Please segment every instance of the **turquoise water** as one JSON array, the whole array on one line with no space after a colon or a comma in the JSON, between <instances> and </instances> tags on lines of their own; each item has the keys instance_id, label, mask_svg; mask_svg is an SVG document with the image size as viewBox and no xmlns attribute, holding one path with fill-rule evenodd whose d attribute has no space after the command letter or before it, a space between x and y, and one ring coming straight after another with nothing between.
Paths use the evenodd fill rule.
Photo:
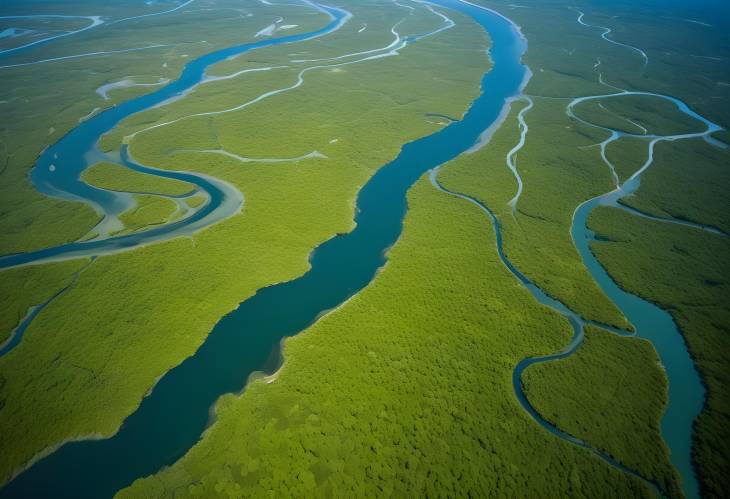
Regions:
<instances>
[{"instance_id":1,"label":"turquoise water","mask_svg":"<svg viewBox=\"0 0 730 499\"><path fill-rule=\"evenodd\" d=\"M591 236L586 226L586 221L592 210L601 204L602 198L596 198L580 206L576 211L571 232L576 246L586 267L598 284L634 327L637 335L650 341L658 353L667 376L669 385L669 402L661 421L662 436L669 447L671 461L682 477L682 487L687 498L694 499L700 496L699 487L692 462L691 450L692 444L693 422L702 409L704 403L705 391L697 371L687 349L684 339L670 315L659 307L621 289L610 277L591 252L589 246Z\"/></svg>"}]
</instances>

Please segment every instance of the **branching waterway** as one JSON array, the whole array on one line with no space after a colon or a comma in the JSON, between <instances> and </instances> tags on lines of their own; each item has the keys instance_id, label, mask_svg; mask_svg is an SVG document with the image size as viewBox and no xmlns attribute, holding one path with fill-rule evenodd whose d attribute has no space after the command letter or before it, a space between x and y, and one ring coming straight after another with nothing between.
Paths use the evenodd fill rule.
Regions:
<instances>
[{"instance_id":1,"label":"branching waterway","mask_svg":"<svg viewBox=\"0 0 730 499\"><path fill-rule=\"evenodd\" d=\"M297 279L263 288L218 323L197 352L162 377L137 410L126 419L117 433L110 438L67 443L23 472L0 491L0 497L109 497L138 478L152 474L181 458L198 440L209 423L211 409L222 394L240 392L251 374L267 367L267 360L279 351L281 340L309 327L324 313L335 308L369 284L386 261L386 252L399 238L407 209L406 192L426 171L432 171L432 182L439 188L479 206L494 224L499 256L516 278L542 303L564 315L575 329L572 341L565 349L550 356L524 359L515 369L513 380L515 394L529 416L555 436L589 450L615 468L646 480L598 449L550 424L532 407L522 391L520 375L529 364L567 357L580 346L586 321L563 304L547 296L505 258L498 222L487 206L466 195L445 190L437 182L438 168L476 145L482 133L499 122L511 100L520 97L529 70L520 62L527 45L518 28L502 15L464 0L435 0L430 3L463 13L476 21L490 34L492 67L481 80L482 92L461 120L450 122L438 132L404 145L396 158L379 169L358 193L354 231L332 238L315 249L310 256L310 270ZM698 495L690 460L691 424L702 405L703 390L679 332L667 312L618 288L590 252L586 218L597 205L618 199L636 189L641 173L651 165L651 153L646 165L616 190L583 203L575 212L571 234L589 272L641 335L654 343L668 373L671 399L662 423L662 432L672 451L672 461L682 474L687 496ZM189 63L177 81L89 118L41 155L33 171L33 180L42 193L95 203L101 211L113 213L119 200L112 192L97 189L77 180L86 163L77 161L94 148L99 137L114 128L122 119L180 96L205 80L205 68L230 56L266 46L307 40L333 32L349 18L349 12L320 6L333 19L325 28L309 33L240 45L205 55ZM123 148L118 162L135 169L190 182L210 197L206 208L182 221L133 235L78 243L0 258L0 268L119 251L144 243L150 237L175 237L170 231L187 229L196 215L200 224L223 204L237 198L223 184L199 174L161 171L135 162ZM524 119L528 106L520 114L520 146L511 151L507 163L519 179L513 156L523 146L528 129ZM650 153L657 142L685 137L650 137ZM228 208L236 212L243 201L242 197ZM676 100L672 100L683 112L692 112ZM444 14L434 11L445 18L444 30L452 21ZM619 335L628 333L598 325ZM394 28L396 47L402 41ZM280 314L282 304L286 304L287 314Z\"/></svg>"},{"instance_id":2,"label":"branching waterway","mask_svg":"<svg viewBox=\"0 0 730 499\"><path fill-rule=\"evenodd\" d=\"M599 144L601 161L609 168L615 183L615 189L584 202L574 212L570 231L575 246L582 258L584 265L602 290L630 322L636 332L632 334L604 325L589 322L561 303L548 296L517 269L504 255L499 222L488 207L475 198L446 189L437 182L438 168L432 171L431 182L440 190L476 205L486 213L494 227L498 254L502 262L539 302L553 309L568 319L574 331L573 339L563 350L550 355L523 359L513 371L513 387L522 406L535 421L552 433L569 442L589 450L611 465L642 480L656 492L665 495L659 485L622 464L606 453L567 433L544 419L532 406L523 391L521 376L524 370L532 364L563 359L578 350L584 338L584 325L591 324L618 335L640 337L650 341L659 355L669 382L669 401L661 422L662 435L669 447L671 461L681 475L683 491L688 498L699 498L699 489L692 462L692 433L694 421L704 405L704 389L683 337L669 314L657 306L621 289L600 264L588 247L594 236L587 228L587 218L597 206L610 206L622 208L631 213L658 221L679 224L723 236L727 235L713 227L682 220L656 217L642 213L620 204L620 200L635 193L639 187L641 175L653 165L655 146L662 142L701 138L712 144L711 135L722 128L694 111L682 101L674 97L657 93L630 91L607 84L599 72L599 82L617 91L613 93L573 98L566 107L566 115L585 125L608 133L608 138ZM667 135L650 134L646 128L634 123L641 130L641 134L632 134L602 126L581 118L575 112L575 107L583 102L603 100L623 96L641 96L669 101L683 114L702 123L705 127L702 131ZM626 136L645 139L647 143L647 161L622 184L606 154L606 146ZM507 154L507 163L518 183L517 194L508 204L513 210L524 185L512 160L514 153L524 146L527 130L523 114L533 106L529 99L529 106L522 109L518 116L521 133L519 143ZM646 53L640 49L607 38L610 29L604 28L603 38L610 43L639 52L646 66L649 62ZM584 14L579 12L578 23L588 27L596 27L582 22ZM599 60L593 68L598 69L601 64Z\"/></svg>"}]
</instances>

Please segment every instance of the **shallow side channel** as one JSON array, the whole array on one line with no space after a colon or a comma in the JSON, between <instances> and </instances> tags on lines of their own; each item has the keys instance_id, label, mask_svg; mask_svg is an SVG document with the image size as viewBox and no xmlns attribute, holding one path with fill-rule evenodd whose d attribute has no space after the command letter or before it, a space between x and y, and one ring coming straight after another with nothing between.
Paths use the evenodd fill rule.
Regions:
<instances>
[{"instance_id":1,"label":"shallow side channel","mask_svg":"<svg viewBox=\"0 0 730 499\"><path fill-rule=\"evenodd\" d=\"M249 374L264 367L272 351L278 347L282 338L293 335L311 325L321 313L339 305L368 284L385 261L385 251L399 238L406 209L406 192L423 173L457 156L475 143L481 132L497 120L508 98L518 93L527 69L519 62L526 45L509 20L498 15L454 0L436 0L437 4L468 14L488 31L493 43L490 54L494 66L482 79L482 92L462 120L451 124L434 134L405 145L396 159L381 168L360 191L357 202L356 228L351 233L335 237L318 247L310 257L311 269L299 279L262 289L219 322L197 352L165 375L135 413L126 420L117 434L109 439L69 443L31 467L0 491L0 497L109 497L138 478L149 475L176 461L195 444L208 424L210 408L222 394L241 391Z\"/></svg>"}]
</instances>

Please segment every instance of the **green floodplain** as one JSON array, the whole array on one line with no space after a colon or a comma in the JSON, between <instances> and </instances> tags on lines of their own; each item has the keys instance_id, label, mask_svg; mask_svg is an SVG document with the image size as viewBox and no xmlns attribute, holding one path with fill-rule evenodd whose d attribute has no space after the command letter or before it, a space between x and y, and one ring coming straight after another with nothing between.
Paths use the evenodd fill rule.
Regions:
<instances>
[{"instance_id":1,"label":"green floodplain","mask_svg":"<svg viewBox=\"0 0 730 499\"><path fill-rule=\"evenodd\" d=\"M447 115L459 119L479 92L481 75L490 68L488 36L469 17L444 9L456 26L403 48L397 56L308 72L301 86L236 111L215 114L297 81L299 71L321 60L389 45L395 22L402 37L436 30L444 21L419 2L340 1L354 21L319 39L257 50L213 66L210 80L175 102L130 117L101 140L100 149L112 153L125 143L138 162L163 169L203 173L230 183L246 197L243 211L195 234L117 254L0 270L0 344L9 339L33 307L47 302L15 348L0 357L0 484L64 442L112 436L163 374L197 351L217 321L260 288L304 274L313 247L353 227L354 200L361 186L406 143L444 127ZM410 192L403 234L388 254L388 262L368 287L282 346L283 363L273 376L254 376L242 393L226 395L216 403L211 427L178 462L118 493L122 497L412 497L435 496L552 497L651 497L655 493L645 483L543 429L518 405L511 374L520 359L557 352L570 341L571 327L563 317L536 302L499 260L490 220L474 205L435 189L425 175ZM438 175L441 185L487 204L500 224L505 255L524 275L551 296L598 325L630 330L627 320L592 280L571 240L570 227L576 206L615 187L599 146L610 134L583 121L637 135L609 143L604 153L622 182L647 161L649 136L697 132L702 126L665 100L641 94L585 101L566 114L571 99L628 90L672 95L723 127L730 127L730 40L719 24L711 28L651 3L532 1L479 1L518 23L529 45L524 60L534 74L487 145L445 164ZM152 90L159 81L176 78L186 61L223 46L255 40L260 30L283 16L293 34L323 26L327 17L308 6L248 0L207 0L169 14L99 27L48 44L40 51L0 59L1 65L89 52L161 45L147 50L0 69L0 255L100 237L100 216L91 206L41 195L27 175L39 153L90 114ZM596 237L590 248L620 287L668 310L681 331L707 392L704 407L694 426L692 457L703 497L727 497L726 473L730 459L730 313L728 279L730 272L730 151L699 139L660 143L635 195L593 212L587 224ZM530 366L520 380L527 399L546 420L659 485L665 496L684 496L659 424L667 402L667 380L655 349L645 340L611 334L604 327L588 326L583 344L568 358ZM92 186L131 194L129 208L119 215L112 234L128 234L171 223L209 202L193 185L98 161L81 175ZM81 1L12 3L13 14L44 12L122 18L145 13L145 7L119 2L103 4ZM601 38L602 30L579 24L577 8L589 24L611 27L609 38L646 51L648 64L635 52ZM77 19L23 25L23 29L73 30L85 25ZM511 158L524 187L513 205L518 185L507 159ZM22 37L0 40L0 51L23 43ZM0 32L22 24L1 19ZM134 85L99 88L132 78ZM727 130L714 138L730 142Z\"/></svg>"}]
</instances>

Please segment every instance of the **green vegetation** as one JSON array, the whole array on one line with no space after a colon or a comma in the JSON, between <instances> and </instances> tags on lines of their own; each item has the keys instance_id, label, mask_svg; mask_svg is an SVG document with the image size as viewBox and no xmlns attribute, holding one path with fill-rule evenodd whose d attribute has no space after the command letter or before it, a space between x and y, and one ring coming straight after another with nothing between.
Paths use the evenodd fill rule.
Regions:
<instances>
[{"instance_id":1,"label":"green vegetation","mask_svg":"<svg viewBox=\"0 0 730 499\"><path fill-rule=\"evenodd\" d=\"M104 189L129 192L169 195L181 195L186 194L194 190L195 186L186 182L145 174L131 170L123 166L111 163L104 162L93 165L82 173L82 179L90 184Z\"/></svg>"},{"instance_id":2,"label":"green vegetation","mask_svg":"<svg viewBox=\"0 0 730 499\"><path fill-rule=\"evenodd\" d=\"M151 225L157 225L165 222L174 220L178 206L173 200L159 196L143 195L135 195L137 205L133 208L122 214L119 218L124 224L127 230L133 232Z\"/></svg>"},{"instance_id":3,"label":"green vegetation","mask_svg":"<svg viewBox=\"0 0 730 499\"><path fill-rule=\"evenodd\" d=\"M586 101L575 107L576 115L592 123L630 133L637 134L672 135L686 133L697 133L706 130L704 123L681 112L672 102L653 96L629 95Z\"/></svg>"},{"instance_id":4,"label":"green vegetation","mask_svg":"<svg viewBox=\"0 0 730 499\"><path fill-rule=\"evenodd\" d=\"M533 406L547 419L560 428L602 450L648 479L655 480L670 497L681 497L678 478L669 460L668 450L660 435L660 419L667 401L667 384L656 353L650 343L642 339L621 337L589 326L583 343L577 352L563 360L533 365L523 373L523 383L525 392Z\"/></svg>"},{"instance_id":5,"label":"green vegetation","mask_svg":"<svg viewBox=\"0 0 730 499\"><path fill-rule=\"evenodd\" d=\"M727 238L680 226L654 222L630 215L621 210L602 208L595 211L589 220L589 227L600 235L602 240L593 244L592 249L611 275L624 288L657 303L671 314L685 337L687 344L708 389L706 407L696 422L694 457L701 471L703 489L709 497L722 497L726 465L730 460L730 450L727 421L730 416L730 378L727 366L730 361L730 338L727 333L730 328L730 313L727 307L727 298L730 288L727 278L730 273L730 242Z\"/></svg>"},{"instance_id":6,"label":"green vegetation","mask_svg":"<svg viewBox=\"0 0 730 499\"><path fill-rule=\"evenodd\" d=\"M492 496L605 496L608 492L622 496L649 496L649 492L637 479L620 473L583 450L566 443L544 431L523 412L512 391L511 371L523 356L554 351L569 340L570 329L565 319L536 303L499 260L494 249L494 235L483 213L472 205L435 190L424 177L413 190L403 236L391 251L389 263L371 285L304 333L285 341L284 365L275 376L251 382L242 396L229 395L218 401L215 424L184 458L158 475L137 482L119 497L217 497L229 495L243 497L460 496L488 494Z\"/></svg>"},{"instance_id":7,"label":"green vegetation","mask_svg":"<svg viewBox=\"0 0 730 499\"><path fill-rule=\"evenodd\" d=\"M608 159L614 167L620 182L624 182L640 168L641 168L648 158L648 154L649 140L644 138L622 137L621 138L609 144L606 148L606 155ZM624 198L620 201L628 204L630 198ZM648 176L642 174L642 184ZM664 147L663 145L656 150L658 150Z\"/></svg>"},{"instance_id":8,"label":"green vegetation","mask_svg":"<svg viewBox=\"0 0 730 499\"><path fill-rule=\"evenodd\" d=\"M710 225L722 230L726 233L730 233L730 213L726 208L730 203L730 192L727 187L730 183L730 172L727 167L730 157L729 152L710 145L700 139L696 140L662 144L657 146L654 156L654 164L642 177L640 188L636 195L622 200L625 204L645 212L659 216L676 218Z\"/></svg>"},{"instance_id":9,"label":"green vegetation","mask_svg":"<svg viewBox=\"0 0 730 499\"><path fill-rule=\"evenodd\" d=\"M30 196L31 202L23 196L31 191L21 188L14 190L9 187L24 182L8 174L2 184L8 188L0 188L3 192L7 191L7 197L3 194L0 203L0 231L4 234L0 241L0 254L8 254L24 251L30 248L37 249L77 240L86 234L90 228L97 224L101 218L93 209L80 203L42 197L37 193Z\"/></svg>"},{"instance_id":10,"label":"green vegetation","mask_svg":"<svg viewBox=\"0 0 730 499\"><path fill-rule=\"evenodd\" d=\"M29 308L43 303L54 295L58 289L65 287L70 281L72 274L80 269L85 263L80 260L56 263L41 267L31 266L4 271L0 280L0 345L4 342L28 312Z\"/></svg>"},{"instance_id":11,"label":"green vegetation","mask_svg":"<svg viewBox=\"0 0 730 499\"><path fill-rule=\"evenodd\" d=\"M517 186L505 162L506 153L517 143L518 131L512 120L497 131L491 144L473 154L460 157L443 173L442 182L445 188L475 197L493 209L503 228L506 255L519 269L541 288L587 318L622 327L628 326L625 320L597 286L582 264L582 260L573 245L569 230L574 209L580 202L610 189L610 176L606 167L593 161L595 150L580 148L598 141L593 130L577 128L562 112L564 102L538 99L526 117L530 130L525 147L517 153L516 162L524 183L524 190L514 215L507 203L515 194Z\"/></svg>"},{"instance_id":12,"label":"green vegetation","mask_svg":"<svg viewBox=\"0 0 730 499\"><path fill-rule=\"evenodd\" d=\"M638 123L630 121L623 116L618 114L607 106L606 103L610 103L612 99L597 99L585 101L577 105L574 109L576 116L589 122L597 124L597 125L627 133L640 135L646 133L646 128L642 128Z\"/></svg>"},{"instance_id":13,"label":"green vegetation","mask_svg":"<svg viewBox=\"0 0 730 499\"><path fill-rule=\"evenodd\" d=\"M187 205L191 208L196 208L202 204L208 199L206 195L204 194L199 194L186 199L185 201Z\"/></svg>"},{"instance_id":14,"label":"green vegetation","mask_svg":"<svg viewBox=\"0 0 730 499\"><path fill-rule=\"evenodd\" d=\"M461 116L478 91L478 82L488 63L483 49L487 38L475 24L459 17L459 26L407 47L400 55L343 67L341 72L311 71L300 88L238 112L161 128L135 137L130 146L136 159L148 165L201 172L229 182L245 193L243 212L192 236L97 259L70 291L48 306L30 326L21 344L0 360L0 374L6 381L0 389L0 477L4 480L39 452L64 440L92 435L111 435L135 408L156 379L196 350L218 320L261 287L294 278L307 270L310 249L335 234L352 228L353 202L358 189L376 169L394 157L402 144L438 128L422 120L426 111ZM225 150L251 158L295 157L316 149L328 157L285 163L240 162L230 157L180 150L184 148L216 148L215 136ZM377 7L352 5L372 30L389 31L395 21L385 16L405 10L388 2ZM201 86L200 91L219 86L227 105L239 103L254 92L248 90L241 81L223 80ZM297 45L297 50L314 50L325 43L340 45L338 52L372 49L337 32L332 37ZM440 19L421 6L413 18L426 17L408 29L439 26ZM166 113L188 114L186 98L162 108ZM293 79L273 82L275 88L293 83ZM269 49L257 51L256 57L265 57ZM402 80L404 70L416 77ZM243 57L238 69L247 67Z\"/></svg>"}]
</instances>

